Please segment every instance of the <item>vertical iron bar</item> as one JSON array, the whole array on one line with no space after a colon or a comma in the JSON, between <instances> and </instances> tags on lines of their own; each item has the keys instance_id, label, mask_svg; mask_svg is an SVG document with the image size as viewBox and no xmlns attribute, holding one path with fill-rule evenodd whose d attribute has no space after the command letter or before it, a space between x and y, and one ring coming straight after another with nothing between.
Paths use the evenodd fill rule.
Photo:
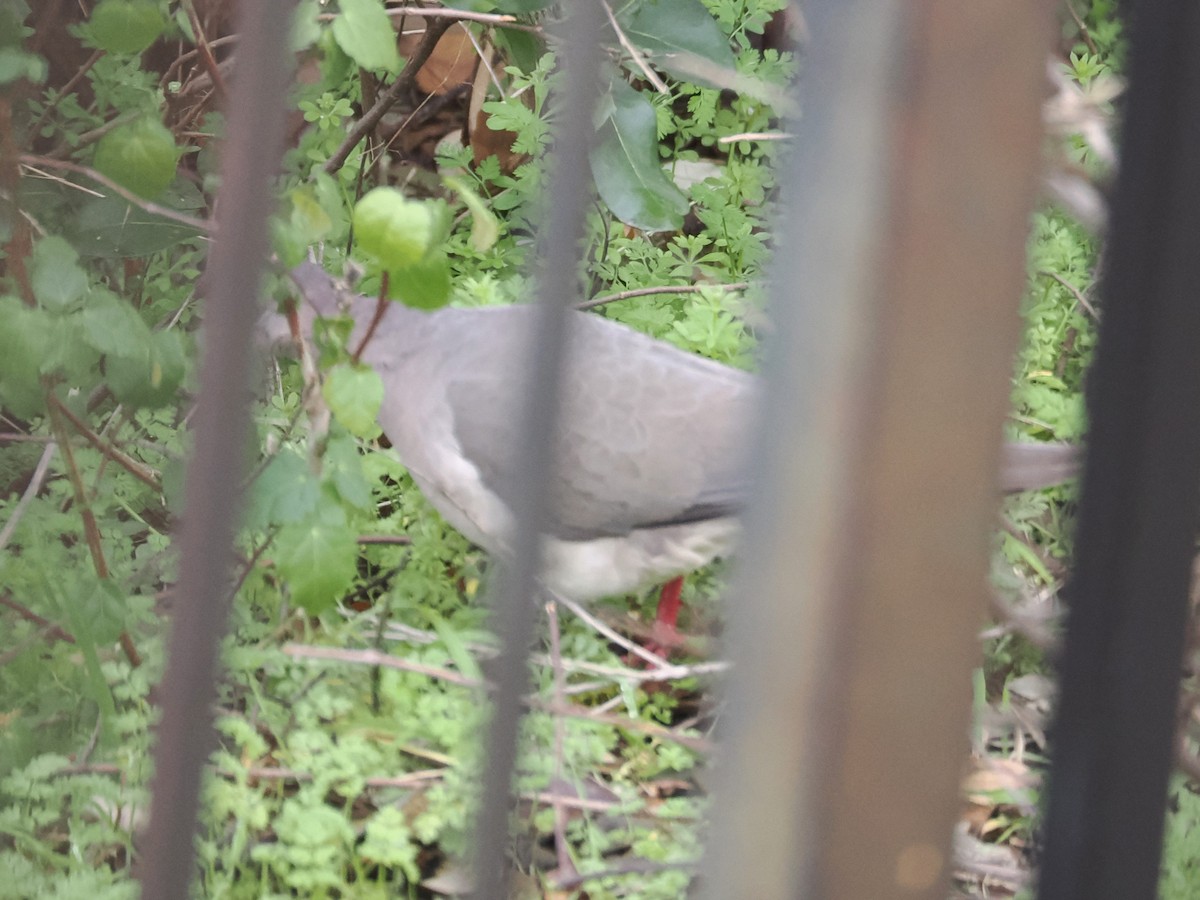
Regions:
<instances>
[{"instance_id":1,"label":"vertical iron bar","mask_svg":"<svg viewBox=\"0 0 1200 900\"><path fill-rule=\"evenodd\" d=\"M729 595L728 639L734 670L729 690L725 754L715 790L714 819L701 895L704 900L734 897L792 898L815 850L817 822L804 819L818 804L820 752L810 731L823 698L822 677L834 667L832 611L820 596L827 586L833 539L828 533L839 498L849 495L849 458L844 453L853 397L841 397L831 382L853 383L863 366L869 314L868 265L878 236L870 218L886 188L883 152L891 38L897 25L898 3L854 2L808 4L805 13L809 41L800 92L802 110L780 208L791 212L782 222L771 277L770 314L774 331L766 350L764 408L751 471L759 474ZM780 621L780 599L793 607Z\"/></svg>"},{"instance_id":2,"label":"vertical iron bar","mask_svg":"<svg viewBox=\"0 0 1200 900\"><path fill-rule=\"evenodd\" d=\"M541 538L549 523L549 479L545 476L556 464L553 439L559 419L561 373L569 358L569 311L580 294L579 263L591 186L588 151L594 130L592 117L599 94L600 37L604 23L603 4L587 0L563 5L570 14L556 53L566 81L558 112L549 181L545 196L545 225L539 236L538 311L534 323L533 355L519 389L523 387L522 436L512 497L516 531L511 565L503 570L493 600L494 626L502 642L502 652L493 669L496 686L486 748L486 771L474 845L474 895L489 899L507 897L508 869L505 863L511 784L522 712L521 699L528 684L527 653L539 607L535 602Z\"/></svg>"},{"instance_id":3,"label":"vertical iron bar","mask_svg":"<svg viewBox=\"0 0 1200 900\"><path fill-rule=\"evenodd\" d=\"M240 506L245 440L249 424L251 337L259 310L256 302L268 246L266 221L271 205L271 178L278 170L283 147L285 102L290 73L285 43L292 4L289 0L250 0L239 5L238 69L228 108L228 137L223 145L222 182L217 205L218 231L205 276L205 337L198 406L194 421L195 449L187 470L185 504L180 540L180 570L167 665L161 688L162 718L158 728L150 828L146 831L138 871L144 900L174 900L188 896L194 873L194 837L202 767L215 742L210 709L216 694L217 652L227 621L233 535Z\"/></svg>"},{"instance_id":4,"label":"vertical iron bar","mask_svg":"<svg viewBox=\"0 0 1200 900\"><path fill-rule=\"evenodd\" d=\"M970 670L977 663L995 485L1012 358L1019 337L1025 237L1039 173L1044 60L1052 31L1043 0L928 0L903 4L879 0L814 0L805 6L809 46L787 224L776 254L772 316L778 331L769 361L766 427L753 471L761 474L729 608L734 678L703 896L844 899L944 897L970 709Z\"/></svg>"},{"instance_id":5,"label":"vertical iron bar","mask_svg":"<svg viewBox=\"0 0 1200 900\"><path fill-rule=\"evenodd\" d=\"M1096 361L1089 377L1091 425L1077 541L1077 561L1064 644L1060 701L1052 736L1052 765L1039 896L1052 900L1136 900L1155 896L1160 861L1166 791L1173 758L1173 740L1197 521L1197 483L1200 472L1200 263L1195 244L1200 231L1200 58L1194 49L1200 38L1200 6L1190 0L1145 0L1131 7L1130 77L1122 139L1122 163L1113 207L1111 244L1102 283L1105 308Z\"/></svg>"}]
</instances>

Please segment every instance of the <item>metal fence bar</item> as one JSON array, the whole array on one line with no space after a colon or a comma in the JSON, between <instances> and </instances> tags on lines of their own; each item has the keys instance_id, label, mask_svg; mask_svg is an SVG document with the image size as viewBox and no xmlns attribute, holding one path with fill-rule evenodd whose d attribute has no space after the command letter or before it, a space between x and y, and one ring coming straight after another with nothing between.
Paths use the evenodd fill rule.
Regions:
<instances>
[{"instance_id":1,"label":"metal fence bar","mask_svg":"<svg viewBox=\"0 0 1200 900\"><path fill-rule=\"evenodd\" d=\"M228 109L228 137L223 148L222 181L217 208L218 232L205 277L205 345L198 407L194 418L195 450L188 467L176 607L162 688L162 718L158 729L150 827L146 830L138 875L144 900L174 900L188 896L194 873L194 834L202 767L216 743L211 714L220 639L227 625L234 532L241 499L245 438L249 425L250 338L259 311L256 302L268 247L266 220L271 206L271 183L283 151L285 97L290 77L285 35L293 4L287 0L253 0L240 4L238 70Z\"/></svg>"},{"instance_id":2,"label":"metal fence bar","mask_svg":"<svg viewBox=\"0 0 1200 900\"><path fill-rule=\"evenodd\" d=\"M791 225L777 255L773 317L780 333L770 360L769 423L754 471L763 473L730 606L735 677L704 896L817 898L944 897L970 706L970 670L978 661L977 629L983 617L994 478L1019 320L1025 237L1039 170L1041 76L1051 33L1047 5L1038 0L898 3L832 0L806 6L813 55L806 67L804 126L792 172Z\"/></svg>"},{"instance_id":3,"label":"metal fence bar","mask_svg":"<svg viewBox=\"0 0 1200 900\"><path fill-rule=\"evenodd\" d=\"M1173 739L1197 520L1197 483L1200 461L1200 264L1195 245L1200 218L1200 61L1193 49L1200 38L1200 6L1186 0L1148 0L1137 5L1131 24L1130 86L1122 138L1122 165L1113 207L1111 244L1102 284L1105 306L1096 361L1089 377L1092 420L1077 542L1077 565L1065 637L1060 704L1052 736L1053 755L1039 896L1056 900L1155 897L1161 851L1165 795L1173 758Z\"/></svg>"},{"instance_id":4,"label":"metal fence bar","mask_svg":"<svg viewBox=\"0 0 1200 900\"><path fill-rule=\"evenodd\" d=\"M593 127L592 116L600 91L601 30L604 26L603 4L589 0L567 5L570 11L557 52L566 80L558 116L550 178L547 186L545 227L539 236L538 313L534 324L533 355L522 383L512 387L522 392L522 438L512 495L516 533L511 564L504 569L493 599L494 626L504 648L492 671L496 686L486 749L486 768L482 804L476 825L474 845L474 893L481 898L506 897L509 871L504 858L509 839L510 790L522 710L521 699L529 682L527 656L536 618L541 535L549 529L549 471L556 465L553 436L559 420L561 372L568 363L570 337L567 313L580 297L578 270L584 233L585 216L591 194L588 153Z\"/></svg>"}]
</instances>

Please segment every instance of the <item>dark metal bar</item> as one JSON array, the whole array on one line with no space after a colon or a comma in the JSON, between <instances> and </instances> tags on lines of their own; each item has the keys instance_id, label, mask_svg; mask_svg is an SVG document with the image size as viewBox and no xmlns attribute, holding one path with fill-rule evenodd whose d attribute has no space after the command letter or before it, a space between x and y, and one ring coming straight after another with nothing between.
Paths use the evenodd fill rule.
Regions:
<instances>
[{"instance_id":1,"label":"dark metal bar","mask_svg":"<svg viewBox=\"0 0 1200 900\"><path fill-rule=\"evenodd\" d=\"M762 474L729 607L734 679L704 897L944 898L970 707L970 671L978 662L977 628L983 619L995 480L1014 349L1019 336L1025 234L1040 167L1040 109L1045 54L1050 42L1049 8L1040 0L906 3L830 0L805 4L810 46L789 213L776 264L772 316L779 333L769 361L768 425L752 471Z\"/></svg>"},{"instance_id":2,"label":"dark metal bar","mask_svg":"<svg viewBox=\"0 0 1200 900\"><path fill-rule=\"evenodd\" d=\"M284 107L290 67L286 51L286 27L293 4L287 0L256 0L241 3L239 22L238 75L231 94L217 215L219 228L206 273L205 342L199 401L194 421L195 450L187 472L185 510L180 540L180 575L166 671L161 687L162 717L158 730L150 827L144 835L138 874L144 900L173 900L187 896L195 872L193 844L202 766L215 743L210 707L214 700L219 640L226 627L233 536L240 507L245 438L249 423L250 340L258 313L256 301L268 246L266 222L271 205L270 180L278 168L283 148Z\"/></svg>"},{"instance_id":3,"label":"dark metal bar","mask_svg":"<svg viewBox=\"0 0 1200 900\"><path fill-rule=\"evenodd\" d=\"M594 132L592 117L599 91L600 36L604 20L603 5L596 2L564 4L571 13L557 52L567 83L560 102L550 178L545 199L545 225L539 237L541 254L538 284L539 311L534 324L534 353L523 383L512 387L523 392L522 441L513 492L516 534L511 565L506 567L493 597L494 626L504 647L491 672L497 685L487 743L484 791L474 841L474 893L481 898L507 897L509 870L505 863L511 783L522 711L521 699L528 683L527 653L539 607L535 602L540 561L540 536L549 526L549 480L545 473L556 465L553 436L559 419L561 373L569 358L568 310L580 299L578 268L591 189L588 150Z\"/></svg>"},{"instance_id":4,"label":"dark metal bar","mask_svg":"<svg viewBox=\"0 0 1200 900\"><path fill-rule=\"evenodd\" d=\"M1166 792L1173 756L1173 738L1197 520L1197 484L1200 467L1200 265L1195 243L1200 227L1200 59L1193 50L1200 37L1200 6L1188 0L1145 0L1133 6L1129 92L1122 136L1122 164L1113 207L1111 243L1102 285L1105 309L1096 361L1089 378L1092 421L1077 543L1077 565L1064 644L1060 703L1053 732L1053 755L1039 896L1051 900L1134 900L1156 896Z\"/></svg>"}]
</instances>

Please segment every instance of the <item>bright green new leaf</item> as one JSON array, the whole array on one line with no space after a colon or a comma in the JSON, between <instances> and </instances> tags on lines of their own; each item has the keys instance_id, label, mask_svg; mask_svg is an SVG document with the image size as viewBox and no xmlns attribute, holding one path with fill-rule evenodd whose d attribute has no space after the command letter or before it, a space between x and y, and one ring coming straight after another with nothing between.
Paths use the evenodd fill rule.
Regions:
<instances>
[{"instance_id":1,"label":"bright green new leaf","mask_svg":"<svg viewBox=\"0 0 1200 900\"><path fill-rule=\"evenodd\" d=\"M300 264L305 259L307 248L324 240L332 227L332 220L320 202L315 190L311 185L303 184L291 189L286 196L287 215L274 216L272 220L272 235L275 248L285 266L290 268Z\"/></svg>"},{"instance_id":2,"label":"bright green new leaf","mask_svg":"<svg viewBox=\"0 0 1200 900\"><path fill-rule=\"evenodd\" d=\"M341 49L361 67L370 71L384 70L394 75L400 71L402 60L397 49L395 32L381 0L340 0L341 11L334 20L332 26L333 35Z\"/></svg>"},{"instance_id":3,"label":"bright green new leaf","mask_svg":"<svg viewBox=\"0 0 1200 900\"><path fill-rule=\"evenodd\" d=\"M439 229L432 203L410 200L401 191L390 187L379 187L370 191L359 200L354 209L353 220L356 240L360 248L383 268L391 270L406 267L419 262L425 257L434 243Z\"/></svg>"},{"instance_id":4,"label":"bright green new leaf","mask_svg":"<svg viewBox=\"0 0 1200 900\"><path fill-rule=\"evenodd\" d=\"M121 186L145 199L152 199L163 193L174 179L178 154L172 133L157 119L146 116L115 129L104 136L97 145L93 162L95 168Z\"/></svg>"},{"instance_id":5,"label":"bright green new leaf","mask_svg":"<svg viewBox=\"0 0 1200 900\"><path fill-rule=\"evenodd\" d=\"M599 128L597 139L589 154L593 177L603 200L620 220L644 231L679 230L689 207L687 199L664 172L658 151L655 111L650 102L615 76L611 86L611 104Z\"/></svg>"},{"instance_id":6,"label":"bright green new leaf","mask_svg":"<svg viewBox=\"0 0 1200 900\"><path fill-rule=\"evenodd\" d=\"M327 372L322 389L322 394L332 413L343 426L354 435L365 438L373 437L380 432L376 421L383 399L383 383L378 374L368 366L348 363L338 363Z\"/></svg>"},{"instance_id":7,"label":"bright green new leaf","mask_svg":"<svg viewBox=\"0 0 1200 900\"><path fill-rule=\"evenodd\" d=\"M98 47L111 53L126 54L140 54L158 38L167 24L156 3L145 0L103 0L93 11L88 24L88 33Z\"/></svg>"}]
</instances>

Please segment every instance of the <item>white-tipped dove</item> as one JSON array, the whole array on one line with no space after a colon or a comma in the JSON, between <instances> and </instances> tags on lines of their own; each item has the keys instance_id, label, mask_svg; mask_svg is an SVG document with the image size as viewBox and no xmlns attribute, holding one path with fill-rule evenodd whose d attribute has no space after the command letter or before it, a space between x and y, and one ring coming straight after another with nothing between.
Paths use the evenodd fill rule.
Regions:
<instances>
[{"instance_id":1,"label":"white-tipped dove","mask_svg":"<svg viewBox=\"0 0 1200 900\"><path fill-rule=\"evenodd\" d=\"M627 592L690 572L731 551L736 534L736 516L747 494L747 476L741 460L758 388L756 376L691 354L598 315L573 311L569 364L564 379L558 470L551 485L552 517L542 580L551 591L581 601ZM361 356L381 375L385 391L378 422L427 498L451 524L492 554L505 555L513 522L509 504L514 454L519 447L517 396L521 370L530 353L532 307L444 308L429 313L390 302ZM356 322L349 346L357 347L376 312L377 300L347 292L315 263L305 263L291 273L303 296L297 308L303 334L308 335L315 318L349 314ZM1077 450L1067 445L1007 443L999 485L1008 492L1060 483L1074 474ZM285 317L269 313L263 320L264 337L277 343L289 337ZM666 596L659 616L672 626L678 599L677 582L673 596Z\"/></svg>"}]
</instances>

